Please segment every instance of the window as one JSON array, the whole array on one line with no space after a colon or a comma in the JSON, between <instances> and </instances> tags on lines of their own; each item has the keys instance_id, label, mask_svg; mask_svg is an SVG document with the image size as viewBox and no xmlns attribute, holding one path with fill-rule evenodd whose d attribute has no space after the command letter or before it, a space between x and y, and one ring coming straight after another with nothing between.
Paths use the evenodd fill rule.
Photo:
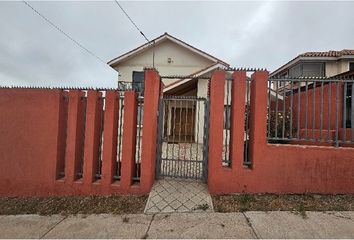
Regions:
<instances>
[{"instance_id":1,"label":"window","mask_svg":"<svg viewBox=\"0 0 354 240\"><path fill-rule=\"evenodd\" d=\"M323 77L325 74L324 67L324 63L310 63L306 62L308 63L300 63L294 66L289 69L289 76L294 77L304 76L311 77Z\"/></svg>"},{"instance_id":2,"label":"window","mask_svg":"<svg viewBox=\"0 0 354 240\"><path fill-rule=\"evenodd\" d=\"M231 124L231 106L229 105L224 105L224 129L230 130Z\"/></svg>"},{"instance_id":3,"label":"window","mask_svg":"<svg viewBox=\"0 0 354 240\"><path fill-rule=\"evenodd\" d=\"M141 72L137 71L133 71L133 77L132 75L133 83L133 87L132 85L134 91L141 93L142 96L144 92L144 73L142 70Z\"/></svg>"},{"instance_id":4,"label":"window","mask_svg":"<svg viewBox=\"0 0 354 240\"><path fill-rule=\"evenodd\" d=\"M354 71L354 62L350 62L349 65L349 71Z\"/></svg>"}]
</instances>

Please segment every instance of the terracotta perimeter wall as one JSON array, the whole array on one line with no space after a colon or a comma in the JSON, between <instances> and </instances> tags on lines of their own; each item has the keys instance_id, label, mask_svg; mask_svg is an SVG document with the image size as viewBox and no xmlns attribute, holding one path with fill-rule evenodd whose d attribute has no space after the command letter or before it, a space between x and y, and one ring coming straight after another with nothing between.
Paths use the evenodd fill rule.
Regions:
<instances>
[{"instance_id":1,"label":"terracotta perimeter wall","mask_svg":"<svg viewBox=\"0 0 354 240\"><path fill-rule=\"evenodd\" d=\"M267 90L268 73L264 71L257 71L252 75L251 92L250 135L250 156L252 163L252 169L243 168L243 149L245 90L246 72L238 71L233 74L232 104L231 151L230 155L232 162L231 167L225 167L221 166L223 139L222 133L223 125L223 99L225 75L224 71L216 71L212 77L210 89L210 120L209 143L208 186L210 192L215 194L236 193L246 192L251 193L304 193L308 192L317 193L354 193L354 148L317 146L267 144L266 138Z\"/></svg>"},{"instance_id":2,"label":"terracotta perimeter wall","mask_svg":"<svg viewBox=\"0 0 354 240\"><path fill-rule=\"evenodd\" d=\"M137 94L132 91L125 92L125 109L123 129L123 149L121 163L121 181L116 181L112 178L116 170L119 95L117 91L106 90L105 111L102 115L102 92L88 89L87 98L83 98L84 92L77 90L64 91L60 90L36 89L0 89L0 196L39 196L62 195L133 194L144 194L150 192L155 176L155 159L158 101L160 93L160 78L155 70L145 70L145 109L143 121L143 126L150 126L142 129L142 147L140 184L133 184L133 172L135 168L136 119L137 113ZM103 135L102 170L101 179L96 179L101 131L101 121L104 127ZM82 167L83 177L77 176Z\"/></svg>"},{"instance_id":3,"label":"terracotta perimeter wall","mask_svg":"<svg viewBox=\"0 0 354 240\"><path fill-rule=\"evenodd\" d=\"M117 133L119 113L119 93L115 91L106 91L104 116L100 113L103 105L100 91L89 90L84 105L82 91L78 90L63 91L59 90L27 89L0 89L0 196L30 196L110 194L144 194L149 192L155 179L156 139L158 99L161 93L161 83L157 72L153 70L145 70L145 93L143 125L148 127L143 128L142 143L141 175L139 184L133 184L135 146L136 136L137 95L132 91L125 92L125 109L123 131L123 152L121 162L121 181L114 181L113 176L116 171L117 141ZM208 186L210 192L215 194L247 192L252 193L304 193L308 192L323 193L354 193L354 148L340 147L266 144L267 87L268 73L263 70L253 73L251 87L250 140L250 158L252 162L252 169L243 168L244 122L246 75L245 71L237 71L233 73L231 141L231 167L225 167L221 165L223 141L223 117L225 72L217 70L212 77L210 89L210 120L209 143ZM101 180L96 178L99 149L100 131L102 119L104 124ZM77 175L82 167L83 177Z\"/></svg>"}]
</instances>

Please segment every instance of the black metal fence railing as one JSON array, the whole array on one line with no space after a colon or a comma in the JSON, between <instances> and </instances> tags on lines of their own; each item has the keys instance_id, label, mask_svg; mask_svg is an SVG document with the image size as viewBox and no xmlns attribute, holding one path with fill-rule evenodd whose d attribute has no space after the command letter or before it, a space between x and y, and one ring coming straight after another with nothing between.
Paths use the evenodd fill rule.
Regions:
<instances>
[{"instance_id":1,"label":"black metal fence railing","mask_svg":"<svg viewBox=\"0 0 354 240\"><path fill-rule=\"evenodd\" d=\"M304 142L316 145L348 146L354 143L354 97L353 79L315 78L270 78L268 85L269 86L268 97L267 138L269 143L289 143Z\"/></svg>"},{"instance_id":2,"label":"black metal fence railing","mask_svg":"<svg viewBox=\"0 0 354 240\"><path fill-rule=\"evenodd\" d=\"M137 131L136 141L135 160L135 169L133 179L134 182L140 182L141 171L142 149L142 139L143 123L144 101L144 97L139 96L137 100L138 107L137 110L137 127L136 125ZM120 180L121 176L121 165L122 157L123 141L124 127L123 129L124 121L124 115L125 111L124 104L124 92L120 92L119 101L118 118L117 151L115 171L113 178L116 180Z\"/></svg>"},{"instance_id":3,"label":"black metal fence railing","mask_svg":"<svg viewBox=\"0 0 354 240\"><path fill-rule=\"evenodd\" d=\"M124 109L124 92L120 92L119 99L118 117L118 121L117 148L116 164L115 169L115 173L113 177L116 180L120 180L121 174L121 167L122 153L123 143L122 145L123 133L123 129Z\"/></svg>"},{"instance_id":4,"label":"black metal fence railing","mask_svg":"<svg viewBox=\"0 0 354 240\"><path fill-rule=\"evenodd\" d=\"M232 87L232 83L233 79L227 78L225 83L224 112L224 121L223 142L222 165L226 167L231 167L230 146L231 134L232 128L231 130L232 114L231 107L233 103L231 99ZM245 102L245 111L244 134L244 149L243 164L248 167L252 166L249 156L249 137L250 131L249 132L250 109L250 105L251 89L250 85L251 81L251 78L246 78Z\"/></svg>"}]
</instances>

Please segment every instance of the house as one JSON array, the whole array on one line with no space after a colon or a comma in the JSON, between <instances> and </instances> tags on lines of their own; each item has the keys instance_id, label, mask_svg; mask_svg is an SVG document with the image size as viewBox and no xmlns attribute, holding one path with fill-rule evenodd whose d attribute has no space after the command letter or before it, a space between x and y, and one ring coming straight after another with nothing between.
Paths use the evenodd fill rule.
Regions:
<instances>
[{"instance_id":1,"label":"house","mask_svg":"<svg viewBox=\"0 0 354 240\"><path fill-rule=\"evenodd\" d=\"M352 96L354 95L353 81L348 79L348 77L354 77L354 50L345 49L340 51L314 52L307 52L299 55L274 71L270 74L271 82L271 88L281 96L285 98L285 103L279 99L274 103L272 103L271 110L286 113L290 113L293 120L291 131L297 132L302 135L296 137L314 140L313 138L322 138L322 133L327 136L327 139L333 140L338 137L344 139L349 136L348 131L352 132L354 128L354 117L353 100ZM311 137L304 137L304 133L312 133ZM321 137L315 136L320 133Z\"/></svg>"},{"instance_id":2,"label":"house","mask_svg":"<svg viewBox=\"0 0 354 240\"><path fill-rule=\"evenodd\" d=\"M142 45L108 62L109 65L118 72L118 84L127 84L131 83L135 88L141 87L143 80L143 69L146 67L152 67L156 68L161 76L172 75L184 75L203 76L210 75L213 70L224 67L229 67L229 64L173 36L165 32L164 34L154 39L150 42ZM192 83L193 89L190 87L192 79L163 79L162 80L165 86L164 93L172 95L204 96L205 96L207 89L203 88L205 84L202 79ZM186 84L189 86L187 89Z\"/></svg>"},{"instance_id":3,"label":"house","mask_svg":"<svg viewBox=\"0 0 354 240\"><path fill-rule=\"evenodd\" d=\"M345 49L340 51L335 51L331 50L326 52L309 52L303 53L299 55L274 71L270 75L270 77L282 77L286 76L295 77L303 76L318 77L333 77L340 74L347 73L354 71L354 50Z\"/></svg>"},{"instance_id":4,"label":"house","mask_svg":"<svg viewBox=\"0 0 354 240\"><path fill-rule=\"evenodd\" d=\"M153 67L157 69L162 79L164 85L163 92L163 96L177 96L207 98L208 94L208 81L214 70L220 68L228 68L229 64L224 61L181 40L167 33L165 33L149 42L142 45L108 62L109 65L118 72L118 87L124 89L124 86L129 86L136 90L143 93L144 89L144 68L149 67ZM167 139L170 136L179 141L203 141L203 134L204 114L205 106L199 102L195 102L190 104L185 104L183 100L175 100L168 102L167 118L164 126ZM175 77L164 78L164 76L177 76ZM180 78L178 76L184 76L186 77ZM172 118L178 119L173 121ZM194 76L190 78L186 76Z\"/></svg>"}]
</instances>

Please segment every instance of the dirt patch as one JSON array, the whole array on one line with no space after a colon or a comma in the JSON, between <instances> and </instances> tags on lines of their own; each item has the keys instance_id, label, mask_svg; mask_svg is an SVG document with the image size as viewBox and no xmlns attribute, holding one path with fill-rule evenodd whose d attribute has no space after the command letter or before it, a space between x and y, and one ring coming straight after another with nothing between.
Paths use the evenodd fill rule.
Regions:
<instances>
[{"instance_id":1,"label":"dirt patch","mask_svg":"<svg viewBox=\"0 0 354 240\"><path fill-rule=\"evenodd\" d=\"M215 211L220 212L232 212L255 211L295 211L303 214L306 211L354 211L354 194L346 195L333 195L311 194L235 194L233 195L226 195L212 196L213 203Z\"/></svg>"},{"instance_id":2,"label":"dirt patch","mask_svg":"<svg viewBox=\"0 0 354 240\"><path fill-rule=\"evenodd\" d=\"M76 196L54 197L47 197L15 198L14 197L8 198L0 198L0 215L29 214L51 215L56 214L69 215L74 214L99 214L103 213L116 214L128 214L143 213L144 208L147 200L147 196L123 196L113 195L111 196Z\"/></svg>"}]
</instances>

